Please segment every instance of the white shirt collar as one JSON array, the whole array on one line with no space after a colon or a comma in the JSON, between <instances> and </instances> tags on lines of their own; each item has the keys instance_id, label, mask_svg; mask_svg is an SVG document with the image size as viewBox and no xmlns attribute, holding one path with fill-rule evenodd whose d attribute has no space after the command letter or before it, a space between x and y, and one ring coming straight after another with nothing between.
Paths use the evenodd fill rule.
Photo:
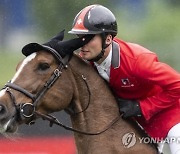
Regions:
<instances>
[{"instance_id":1,"label":"white shirt collar","mask_svg":"<svg viewBox=\"0 0 180 154\"><path fill-rule=\"evenodd\" d=\"M109 82L110 72L111 63L112 55L112 45L109 53L105 60L100 64L99 64L95 62L94 63L99 73L105 80Z\"/></svg>"},{"instance_id":2,"label":"white shirt collar","mask_svg":"<svg viewBox=\"0 0 180 154\"><path fill-rule=\"evenodd\" d=\"M98 70L99 67L104 70L105 70L108 74L110 72L107 72L109 70L111 65L112 53L112 46L111 44L111 48L109 53L105 60L100 64L99 64L95 62L94 63Z\"/></svg>"}]
</instances>

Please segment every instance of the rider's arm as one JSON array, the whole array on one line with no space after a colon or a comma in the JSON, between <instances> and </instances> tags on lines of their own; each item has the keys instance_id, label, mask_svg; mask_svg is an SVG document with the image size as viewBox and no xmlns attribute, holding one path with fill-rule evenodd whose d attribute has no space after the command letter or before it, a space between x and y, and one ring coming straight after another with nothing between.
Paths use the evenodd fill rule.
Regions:
<instances>
[{"instance_id":1,"label":"rider's arm","mask_svg":"<svg viewBox=\"0 0 180 154\"><path fill-rule=\"evenodd\" d=\"M134 70L135 76L143 80L147 80L149 82L153 84L159 85L163 90L155 94L154 96L148 97L142 100L140 100L140 105L142 112L142 113L146 120L148 120L154 115L162 110L167 108L173 105L178 102L178 100L180 97L180 74L173 69L169 66L168 65L158 61L156 55L151 53L147 53L139 56L135 65Z\"/></svg>"}]
</instances>

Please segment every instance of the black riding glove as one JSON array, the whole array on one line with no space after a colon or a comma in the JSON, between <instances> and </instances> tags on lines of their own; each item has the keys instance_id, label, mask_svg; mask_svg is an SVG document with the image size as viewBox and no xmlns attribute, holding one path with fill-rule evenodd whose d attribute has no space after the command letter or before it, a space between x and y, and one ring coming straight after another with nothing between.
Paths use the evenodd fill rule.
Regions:
<instances>
[{"instance_id":1,"label":"black riding glove","mask_svg":"<svg viewBox=\"0 0 180 154\"><path fill-rule=\"evenodd\" d=\"M122 117L125 119L129 117L141 117L142 115L141 108L140 110L139 102L135 100L127 100L118 98L118 100L117 98L118 102L120 113L122 113Z\"/></svg>"}]
</instances>

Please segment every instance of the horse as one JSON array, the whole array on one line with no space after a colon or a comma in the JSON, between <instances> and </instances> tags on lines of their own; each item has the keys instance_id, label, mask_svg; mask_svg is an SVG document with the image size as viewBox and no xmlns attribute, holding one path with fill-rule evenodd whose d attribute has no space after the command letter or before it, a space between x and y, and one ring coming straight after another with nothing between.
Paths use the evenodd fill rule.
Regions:
<instances>
[{"instance_id":1,"label":"horse","mask_svg":"<svg viewBox=\"0 0 180 154\"><path fill-rule=\"evenodd\" d=\"M11 81L6 84L4 88L0 92L0 130L2 134L9 133L14 133L21 124L31 124L38 118L49 120L51 125L54 123L59 125L74 132L75 143L79 154L117 154L135 154L139 153L154 154L158 153L157 149L152 144L139 143L139 138L144 135L142 132L132 120L125 120L121 118L117 102L113 94L105 81L101 78L93 67L88 63L72 52L82 44L74 39L75 43L71 40L66 42L62 41L62 31L58 41L54 39L47 43L42 45L35 43L28 44L23 49L23 53L26 57L17 65L16 72ZM65 110L70 116L72 124L72 128L62 124L54 117L50 115L50 113L62 111L60 110ZM68 52L66 51L73 50L64 56L62 50ZM84 41L84 38L79 41Z\"/></svg>"}]
</instances>

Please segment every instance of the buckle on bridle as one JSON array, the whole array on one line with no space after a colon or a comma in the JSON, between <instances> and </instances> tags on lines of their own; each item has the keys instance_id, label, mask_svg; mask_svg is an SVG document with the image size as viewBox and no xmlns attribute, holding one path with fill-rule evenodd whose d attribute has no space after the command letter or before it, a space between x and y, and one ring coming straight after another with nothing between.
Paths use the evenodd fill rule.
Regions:
<instances>
[{"instance_id":1,"label":"buckle on bridle","mask_svg":"<svg viewBox=\"0 0 180 154\"><path fill-rule=\"evenodd\" d=\"M33 104L29 103L23 103L25 104L21 104L20 107L20 112L25 118L29 118L33 116L35 112L35 106Z\"/></svg>"},{"instance_id":2,"label":"buckle on bridle","mask_svg":"<svg viewBox=\"0 0 180 154\"><path fill-rule=\"evenodd\" d=\"M54 75L58 77L59 77L62 72L58 69L55 69L54 71Z\"/></svg>"}]
</instances>

